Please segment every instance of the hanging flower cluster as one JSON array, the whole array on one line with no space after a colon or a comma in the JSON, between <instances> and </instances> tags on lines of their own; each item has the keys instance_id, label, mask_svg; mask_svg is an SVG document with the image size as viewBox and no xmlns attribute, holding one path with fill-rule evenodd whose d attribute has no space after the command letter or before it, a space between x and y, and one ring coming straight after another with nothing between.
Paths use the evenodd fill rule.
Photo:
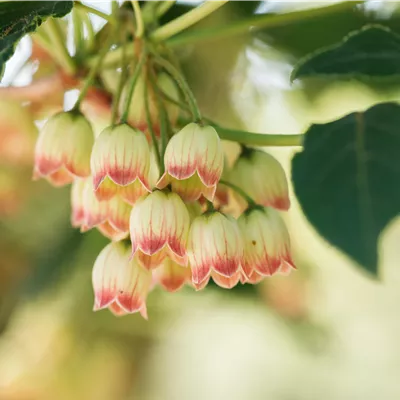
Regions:
<instances>
[{"instance_id":1,"label":"hanging flower cluster","mask_svg":"<svg viewBox=\"0 0 400 400\"><path fill-rule=\"evenodd\" d=\"M107 308L116 315L139 312L146 318L146 297L155 283L172 293L187 284L199 290L205 287L211 276L216 284L224 288L231 288L240 283L257 283L266 277L279 273L287 275L294 266L291 256L289 235L285 225L277 210L287 210L289 206L287 182L283 169L276 159L261 150L244 148L228 176L240 190L234 196L241 195L241 189L254 199L238 219L213 206L218 187L229 183L220 183L224 167L224 152L220 138L214 127L192 122L186 125L171 137L166 147L162 167L164 171L159 177L158 169L145 133L124 123L105 128L95 140L89 121L80 113L62 112L50 118L41 131L36 145L34 178L44 177L56 186L71 183L72 225L86 231L95 227L112 241L98 256L93 269L93 285L95 296L95 310Z\"/></svg>"},{"instance_id":2,"label":"hanging flower cluster","mask_svg":"<svg viewBox=\"0 0 400 400\"><path fill-rule=\"evenodd\" d=\"M202 118L194 97L185 79L170 54L162 54L144 38L138 24L133 58L113 71L118 80L107 79L107 74L99 68L113 41L104 45L83 86L75 106L68 112L60 112L50 117L41 129L35 151L34 179L45 178L56 187L71 184L71 224L83 232L95 228L112 241L99 254L93 268L94 310L108 309L117 316L139 312L147 319L146 298L156 284L173 293L187 284L197 290L203 289L211 279L222 288L232 288L238 284L253 284L276 274L288 274L293 268L288 230L278 212L289 210L288 185L284 170L277 160L263 151L242 146L242 152L230 171L227 165L218 126ZM94 129L89 121L95 114L103 129ZM178 119L182 112L190 112L192 119ZM101 89L93 87L94 76L103 84ZM241 214L237 220L230 210L239 210Z\"/></svg>"}]
</instances>

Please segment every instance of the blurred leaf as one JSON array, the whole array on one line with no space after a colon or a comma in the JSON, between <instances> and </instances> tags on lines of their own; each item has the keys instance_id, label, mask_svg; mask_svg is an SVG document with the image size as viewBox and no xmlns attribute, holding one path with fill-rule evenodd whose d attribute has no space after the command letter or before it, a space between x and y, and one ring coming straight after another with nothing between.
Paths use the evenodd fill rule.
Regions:
<instances>
[{"instance_id":1,"label":"blurred leaf","mask_svg":"<svg viewBox=\"0 0 400 400\"><path fill-rule=\"evenodd\" d=\"M241 17L247 17L253 14L257 9L261 3L261 1L234 1L232 2L228 2L225 7L232 7L232 10Z\"/></svg>"},{"instance_id":2,"label":"blurred leaf","mask_svg":"<svg viewBox=\"0 0 400 400\"><path fill-rule=\"evenodd\" d=\"M313 76L328 76L335 77L345 75L345 76L378 77L391 76L400 74L400 36L396 34L389 29L379 25L369 25L360 30L352 32L347 36L338 44L318 51L307 56L298 63L291 76L292 81L298 78Z\"/></svg>"},{"instance_id":3,"label":"blurred leaf","mask_svg":"<svg viewBox=\"0 0 400 400\"><path fill-rule=\"evenodd\" d=\"M305 135L304 150L295 156L292 163L292 173L295 192L306 216L321 235L360 264L367 271L374 275L378 273L378 265L377 243L381 232L385 227L400 211L400 169L398 158L400 151L400 106L394 103L384 103L375 106L364 112L355 112L331 123L312 125Z\"/></svg>"},{"instance_id":4,"label":"blurred leaf","mask_svg":"<svg viewBox=\"0 0 400 400\"><path fill-rule=\"evenodd\" d=\"M58 239L56 244L50 248L46 247L37 257L32 266L32 274L26 283L24 293L32 295L39 293L49 286L49 285L57 283L63 275L66 267L71 268L73 259L79 250L85 238L79 230L70 228L69 223L62 232L58 232L60 237Z\"/></svg>"},{"instance_id":5,"label":"blurred leaf","mask_svg":"<svg viewBox=\"0 0 400 400\"><path fill-rule=\"evenodd\" d=\"M279 50L289 53L297 57L301 57L322 47L332 45L340 40L352 30L360 29L364 25L369 22L374 22L375 19L367 17L357 5L356 2L343 2L345 3L326 4L324 7L314 8L302 11L303 17L298 19L299 12L293 12L293 18L286 18L285 24L273 25L258 30L255 34L257 38ZM287 14L276 14L283 17Z\"/></svg>"},{"instance_id":6,"label":"blurred leaf","mask_svg":"<svg viewBox=\"0 0 400 400\"><path fill-rule=\"evenodd\" d=\"M4 71L4 66L6 62L13 54L18 41L26 34L34 31L48 17L62 17L72 10L73 1L8 1L6 2L0 2L0 79Z\"/></svg>"}]
</instances>

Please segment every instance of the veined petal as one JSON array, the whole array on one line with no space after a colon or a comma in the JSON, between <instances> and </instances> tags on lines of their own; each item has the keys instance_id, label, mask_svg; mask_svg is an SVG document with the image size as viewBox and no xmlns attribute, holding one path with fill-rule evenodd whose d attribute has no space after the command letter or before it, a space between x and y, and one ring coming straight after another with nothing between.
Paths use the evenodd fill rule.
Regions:
<instances>
[{"instance_id":1,"label":"veined petal","mask_svg":"<svg viewBox=\"0 0 400 400\"><path fill-rule=\"evenodd\" d=\"M61 168L49 174L45 177L53 186L58 187L64 186L73 182L74 180L74 176L69 173L64 167L60 167Z\"/></svg>"},{"instance_id":2,"label":"veined petal","mask_svg":"<svg viewBox=\"0 0 400 400\"><path fill-rule=\"evenodd\" d=\"M207 222L205 217L201 216L193 220L190 228L187 249L190 266L192 273L192 281L194 285L198 285L209 278L211 271L211 265L207 257L206 243L210 240L209 236L210 232L207 228Z\"/></svg>"},{"instance_id":3,"label":"veined petal","mask_svg":"<svg viewBox=\"0 0 400 400\"><path fill-rule=\"evenodd\" d=\"M91 158L90 160L91 170L93 177L93 186L96 191L102 182L107 176L106 164L109 154L110 140L112 132L112 127L107 127L109 128L104 129L96 139L92 149Z\"/></svg>"},{"instance_id":4,"label":"veined petal","mask_svg":"<svg viewBox=\"0 0 400 400\"><path fill-rule=\"evenodd\" d=\"M108 176L117 184L123 186L127 185L133 182L138 178L142 183L150 192L150 188L147 180L150 164L150 150L146 138L142 132L132 128L124 123L114 128L109 139L109 153L105 165Z\"/></svg>"},{"instance_id":5,"label":"veined petal","mask_svg":"<svg viewBox=\"0 0 400 400\"><path fill-rule=\"evenodd\" d=\"M189 268L180 266L170 259L166 258L160 267L156 269L153 273L158 283L166 290L170 292L174 292L179 290L186 282L190 282L191 277L191 273Z\"/></svg>"},{"instance_id":6,"label":"veined petal","mask_svg":"<svg viewBox=\"0 0 400 400\"><path fill-rule=\"evenodd\" d=\"M198 126L196 123L190 123L183 128L170 139L167 146L164 158L165 168L169 175L179 180L186 179L192 176L196 172L197 166L197 155L196 142Z\"/></svg>"},{"instance_id":7,"label":"veined petal","mask_svg":"<svg viewBox=\"0 0 400 400\"><path fill-rule=\"evenodd\" d=\"M108 308L112 314L118 317L124 316L129 314L124 310L115 302L112 302L108 307Z\"/></svg>"},{"instance_id":8,"label":"veined petal","mask_svg":"<svg viewBox=\"0 0 400 400\"><path fill-rule=\"evenodd\" d=\"M140 250L137 250L134 256L137 260L140 265L146 269L150 270L159 267L167 256L167 251L166 253L165 249L161 249L161 250L152 255L148 255L144 253Z\"/></svg>"},{"instance_id":9,"label":"veined petal","mask_svg":"<svg viewBox=\"0 0 400 400\"><path fill-rule=\"evenodd\" d=\"M202 290L208 285L210 278L210 276L208 277L200 283L198 284L193 282L193 277L191 283L195 290L198 291Z\"/></svg>"},{"instance_id":10,"label":"veined petal","mask_svg":"<svg viewBox=\"0 0 400 400\"><path fill-rule=\"evenodd\" d=\"M156 191L143 198L139 199L132 209L130 220L130 228L132 247L132 252L134 255L137 249L148 255L152 255L163 248L167 241L169 228L168 223L169 220L166 214L167 204L167 196L162 192Z\"/></svg>"},{"instance_id":11,"label":"veined petal","mask_svg":"<svg viewBox=\"0 0 400 400\"><path fill-rule=\"evenodd\" d=\"M84 186L82 190L83 198L83 206L84 214L83 223L84 229L90 229L104 222L107 220L108 206L107 202L98 200L94 192L89 178L85 180Z\"/></svg>"},{"instance_id":12,"label":"veined petal","mask_svg":"<svg viewBox=\"0 0 400 400\"><path fill-rule=\"evenodd\" d=\"M107 176L100 182L98 186L97 187L94 183L95 190L95 194L96 198L100 201L106 201L111 199L119 193L120 187L119 187Z\"/></svg>"},{"instance_id":13,"label":"veined petal","mask_svg":"<svg viewBox=\"0 0 400 400\"><path fill-rule=\"evenodd\" d=\"M86 180L78 178L74 180L72 184L71 191L71 210L72 208L71 217L71 224L73 227L77 227L81 226L84 222L84 205L83 196Z\"/></svg>"},{"instance_id":14,"label":"veined petal","mask_svg":"<svg viewBox=\"0 0 400 400\"><path fill-rule=\"evenodd\" d=\"M248 194L259 204L272 207L281 210L288 210L290 206L290 201L288 191L288 185L286 175L284 170L280 163L271 155L261 150L246 149L245 153L239 157L231 171L231 179Z\"/></svg>"},{"instance_id":15,"label":"veined petal","mask_svg":"<svg viewBox=\"0 0 400 400\"><path fill-rule=\"evenodd\" d=\"M81 177L86 177L90 175L90 161L91 153L94 142L94 133L88 120L80 113L70 113L71 118L71 122L68 128L68 138L64 142L64 164L67 170L73 175Z\"/></svg>"},{"instance_id":16,"label":"veined petal","mask_svg":"<svg viewBox=\"0 0 400 400\"><path fill-rule=\"evenodd\" d=\"M55 115L48 119L39 134L35 149L35 166L36 174L40 176L45 176L59 169L63 165L64 157L64 150L66 135L71 121L70 114L62 112Z\"/></svg>"},{"instance_id":17,"label":"veined petal","mask_svg":"<svg viewBox=\"0 0 400 400\"><path fill-rule=\"evenodd\" d=\"M169 229L167 243L170 250L180 259L183 258L182 263L187 265L186 246L190 223L190 215L185 205L180 197L175 193L171 192L167 194L167 213Z\"/></svg>"},{"instance_id":18,"label":"veined petal","mask_svg":"<svg viewBox=\"0 0 400 400\"><path fill-rule=\"evenodd\" d=\"M122 232L113 228L109 223L110 222L104 222L100 224L95 227L102 233L102 235L114 241L119 241L128 237L129 233L127 232Z\"/></svg>"},{"instance_id":19,"label":"veined petal","mask_svg":"<svg viewBox=\"0 0 400 400\"><path fill-rule=\"evenodd\" d=\"M143 268L133 259L129 261L129 262L124 274L123 283L117 297L117 302L126 312L131 313L137 312L143 308L150 286L152 280L152 276L151 272Z\"/></svg>"},{"instance_id":20,"label":"veined petal","mask_svg":"<svg viewBox=\"0 0 400 400\"><path fill-rule=\"evenodd\" d=\"M216 190L216 186L212 186L208 187L203 184L197 174L195 174L188 179L182 180L178 180L174 178L168 177L168 178L163 176L159 182L158 187L163 186L167 181L171 186L172 190L176 193L184 200L188 202L193 202L199 199L202 195L210 201L213 201Z\"/></svg>"},{"instance_id":21,"label":"veined petal","mask_svg":"<svg viewBox=\"0 0 400 400\"><path fill-rule=\"evenodd\" d=\"M235 274L230 277L227 277L219 274L214 271L210 274L216 284L221 287L226 289L230 289L234 287L238 284L242 273L239 269Z\"/></svg>"},{"instance_id":22,"label":"veined petal","mask_svg":"<svg viewBox=\"0 0 400 400\"><path fill-rule=\"evenodd\" d=\"M219 212L212 213L203 215L194 219L190 228L187 251L192 272L192 279L195 284L199 284L209 276L211 268L220 274L226 277L231 277L239 271L243 255L243 250L241 237L235 220L231 219Z\"/></svg>"},{"instance_id":23,"label":"veined petal","mask_svg":"<svg viewBox=\"0 0 400 400\"><path fill-rule=\"evenodd\" d=\"M121 288L126 275L126 271L128 263L128 258L124 245L119 242L114 242L106 246L100 253L95 262L92 273L92 281L95 298L94 311L106 308L114 302Z\"/></svg>"},{"instance_id":24,"label":"veined petal","mask_svg":"<svg viewBox=\"0 0 400 400\"><path fill-rule=\"evenodd\" d=\"M208 187L216 185L221 176L223 168L223 151L218 134L213 127L209 126L204 127L194 123L190 123L173 136L167 146L164 160L167 173L172 177L178 180L184 180L189 178L197 172L200 179L204 186Z\"/></svg>"},{"instance_id":25,"label":"veined petal","mask_svg":"<svg viewBox=\"0 0 400 400\"><path fill-rule=\"evenodd\" d=\"M116 196L110 200L107 205L107 219L111 226L118 231L123 232L129 233L129 224L130 214L132 207L126 203L120 198Z\"/></svg>"},{"instance_id":26,"label":"veined petal","mask_svg":"<svg viewBox=\"0 0 400 400\"><path fill-rule=\"evenodd\" d=\"M181 199L174 193L165 193L158 191L152 193L145 198L139 200L133 208L130 220L130 229L133 255L139 249L145 254L151 256L162 250L166 246L173 253L177 256L177 260L181 259L184 264L186 261L186 244L190 221L189 213Z\"/></svg>"},{"instance_id":27,"label":"veined petal","mask_svg":"<svg viewBox=\"0 0 400 400\"><path fill-rule=\"evenodd\" d=\"M66 178L69 174L73 177L87 177L90 173L90 155L94 139L92 128L89 123L83 115L79 113L69 112L62 112L55 115L48 120L41 131L36 145L35 156L35 170L34 177L47 176L50 182L61 185L67 182ZM62 168L66 170L61 172Z\"/></svg>"},{"instance_id":28,"label":"veined petal","mask_svg":"<svg viewBox=\"0 0 400 400\"><path fill-rule=\"evenodd\" d=\"M216 130L211 126L205 126L203 127L199 126L198 128L197 153L197 171L201 181L206 187L216 186L221 177L224 166L224 155L221 142Z\"/></svg>"},{"instance_id":29,"label":"veined petal","mask_svg":"<svg viewBox=\"0 0 400 400\"><path fill-rule=\"evenodd\" d=\"M143 185L139 179L136 179L134 182L128 185L122 187L122 186L118 188L118 192L123 199L130 205L134 205L139 198L149 193L149 190Z\"/></svg>"},{"instance_id":30,"label":"veined petal","mask_svg":"<svg viewBox=\"0 0 400 400\"><path fill-rule=\"evenodd\" d=\"M276 210L263 208L265 209L254 209L240 217L238 222L244 243L244 249L243 268L248 276L250 271L254 270L261 275L268 276L275 274L281 266L282 262L286 262L290 265L294 265L291 259L290 252L290 241L287 229L283 221Z\"/></svg>"}]
</instances>

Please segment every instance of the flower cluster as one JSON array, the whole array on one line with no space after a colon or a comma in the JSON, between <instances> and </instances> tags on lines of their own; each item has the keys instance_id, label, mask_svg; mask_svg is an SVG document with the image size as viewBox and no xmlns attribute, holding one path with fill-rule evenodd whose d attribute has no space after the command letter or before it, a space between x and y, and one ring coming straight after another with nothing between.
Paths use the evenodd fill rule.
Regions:
<instances>
[{"instance_id":1,"label":"flower cluster","mask_svg":"<svg viewBox=\"0 0 400 400\"><path fill-rule=\"evenodd\" d=\"M44 177L57 186L71 183L72 225L86 231L95 227L112 241L98 256L93 269L93 285L95 296L94 310L107 308L116 315L139 312L147 318L146 299L149 292L156 284L173 293L187 283L198 290L205 287L211 278L222 288L231 288L240 283L256 283L277 273L286 274L293 268L288 231L277 210L287 210L289 206L286 176L279 162L264 151L245 148L230 172L224 171L224 149L215 127L192 122L183 127L169 139L161 165L156 164L141 112L132 115L138 122L135 129L132 124L122 123L104 129L96 139L88 120L79 112L62 112L50 118L42 129L36 146L34 178ZM228 182L221 182L222 173L234 184L230 186L252 199L237 220L226 212Z\"/></svg>"}]
</instances>

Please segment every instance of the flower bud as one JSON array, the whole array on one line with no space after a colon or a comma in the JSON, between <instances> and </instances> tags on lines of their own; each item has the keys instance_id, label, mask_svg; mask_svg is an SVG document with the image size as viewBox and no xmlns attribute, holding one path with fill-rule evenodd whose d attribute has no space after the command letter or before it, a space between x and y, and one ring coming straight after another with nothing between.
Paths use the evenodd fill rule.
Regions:
<instances>
[{"instance_id":1,"label":"flower bud","mask_svg":"<svg viewBox=\"0 0 400 400\"><path fill-rule=\"evenodd\" d=\"M242 234L244 245L244 254L242 266L246 276L250 279L253 271L264 276L271 276L278 272L282 267L285 274L289 268L295 268L291 257L290 244L290 238L286 227L278 212L273 209L261 208L253 208L241 215L238 221L239 228ZM257 275L252 278L256 279Z\"/></svg>"},{"instance_id":2,"label":"flower bud","mask_svg":"<svg viewBox=\"0 0 400 400\"><path fill-rule=\"evenodd\" d=\"M173 193L164 193L160 191L156 191L139 200L135 205L132 210L130 218L130 234L132 245L132 255L136 255L141 264L149 268L157 266L164 260L167 255L180 265L186 265L187 261L186 249L186 245L190 222L190 216L183 202L177 194Z\"/></svg>"},{"instance_id":3,"label":"flower bud","mask_svg":"<svg viewBox=\"0 0 400 400\"><path fill-rule=\"evenodd\" d=\"M154 270L153 275L158 283L166 290L170 292L174 292L179 290L185 283L190 282L191 276L191 272L189 268L179 265L169 258L167 257L159 267Z\"/></svg>"},{"instance_id":4,"label":"flower bud","mask_svg":"<svg viewBox=\"0 0 400 400\"><path fill-rule=\"evenodd\" d=\"M197 200L202 194L211 201L213 200L217 185L222 173L224 164L224 158L223 149L218 135L215 129L210 126L203 127L195 123L190 123L172 137L167 146L164 159L165 167L165 172L157 184L158 188L163 188L170 184L173 190L180 194L184 200L189 201Z\"/></svg>"},{"instance_id":5,"label":"flower bud","mask_svg":"<svg viewBox=\"0 0 400 400\"><path fill-rule=\"evenodd\" d=\"M91 127L88 121L82 114L74 112L62 112L51 117L46 123L40 133L36 144L35 153L35 158L34 179L45 177L56 186L60 186L73 181L74 177L85 177L90 175L90 155L94 140L94 135Z\"/></svg>"},{"instance_id":6,"label":"flower bud","mask_svg":"<svg viewBox=\"0 0 400 400\"><path fill-rule=\"evenodd\" d=\"M95 300L94 311L106 308L110 308L113 313L120 315L124 313L133 313L142 310L145 306L145 302L149 289L151 281L151 273L142 268L135 260L129 260L129 249L121 242L113 242L106 246L100 253L96 260L93 268L92 277L93 287L95 295Z\"/></svg>"},{"instance_id":7,"label":"flower bud","mask_svg":"<svg viewBox=\"0 0 400 400\"><path fill-rule=\"evenodd\" d=\"M122 124L115 127L110 127L103 130L95 142L91 157L91 166L93 177L93 183L96 195L99 200L107 200L119 193L133 204L141 195L151 190L148 183L148 175L150 164L150 153L149 146L143 133L125 124Z\"/></svg>"},{"instance_id":8,"label":"flower bud","mask_svg":"<svg viewBox=\"0 0 400 400\"><path fill-rule=\"evenodd\" d=\"M243 253L242 239L236 221L232 218L227 216L219 212L204 213L203 215L194 219L189 232L188 245L187 251L192 272L192 282L197 285L207 279L212 270L219 274L229 278L236 274L239 270L242 259Z\"/></svg>"},{"instance_id":9,"label":"flower bud","mask_svg":"<svg viewBox=\"0 0 400 400\"><path fill-rule=\"evenodd\" d=\"M290 206L290 202L288 192L288 185L285 173L280 163L272 156L264 151L251 149L246 148L242 154L237 160L231 172L231 180L242 189L259 204L275 208L281 210L288 210Z\"/></svg>"}]
</instances>

